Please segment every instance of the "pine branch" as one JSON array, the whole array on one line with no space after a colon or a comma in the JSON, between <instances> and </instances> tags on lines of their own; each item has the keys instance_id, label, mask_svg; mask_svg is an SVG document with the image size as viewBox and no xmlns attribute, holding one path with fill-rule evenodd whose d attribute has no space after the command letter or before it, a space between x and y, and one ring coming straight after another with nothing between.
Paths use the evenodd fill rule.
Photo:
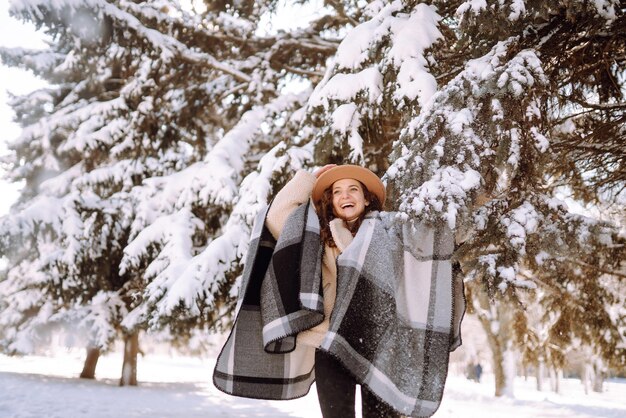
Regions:
<instances>
[{"instance_id":1,"label":"pine branch","mask_svg":"<svg viewBox=\"0 0 626 418\"><path fill-rule=\"evenodd\" d=\"M527 280L531 281L539 285L540 285L541 289L550 293L558 297L566 296L568 294L566 290L562 289L556 285L547 283L538 278L534 275L530 275L520 272L519 274Z\"/></svg>"},{"instance_id":2,"label":"pine branch","mask_svg":"<svg viewBox=\"0 0 626 418\"><path fill-rule=\"evenodd\" d=\"M359 22L347 14L343 6L339 1L335 0L326 0L325 3L330 6L337 11L338 15L345 19L347 21L352 25L355 27L358 26Z\"/></svg>"},{"instance_id":3,"label":"pine branch","mask_svg":"<svg viewBox=\"0 0 626 418\"><path fill-rule=\"evenodd\" d=\"M219 100L222 100L231 95L239 91L248 86L248 83L240 83L231 89L225 92L220 96Z\"/></svg>"},{"instance_id":4,"label":"pine branch","mask_svg":"<svg viewBox=\"0 0 626 418\"><path fill-rule=\"evenodd\" d=\"M602 273L605 274L619 277L624 278L626 278L626 274L612 270L609 270L583 262L578 259L568 258L567 260L570 262L580 266L589 268Z\"/></svg>"},{"instance_id":5,"label":"pine branch","mask_svg":"<svg viewBox=\"0 0 626 418\"><path fill-rule=\"evenodd\" d=\"M207 53L194 51L175 38L164 34L154 29L148 28L138 19L133 15L116 7L110 3L105 3L104 8L107 14L129 28L134 30L143 37L146 41L151 43L158 50L168 51L172 55L168 58L173 58L177 56L195 64L203 64L208 65L217 70L231 75L237 80L245 82L249 82L253 79L248 75L236 69L230 67L224 64Z\"/></svg>"},{"instance_id":6,"label":"pine branch","mask_svg":"<svg viewBox=\"0 0 626 418\"><path fill-rule=\"evenodd\" d=\"M571 101L580 105L586 108L605 111L617 111L626 110L626 103L617 103L613 104L605 103L607 104L595 103L591 103L587 101L582 100L572 96L571 95L567 96L560 94L558 97L565 101Z\"/></svg>"},{"instance_id":7,"label":"pine branch","mask_svg":"<svg viewBox=\"0 0 626 418\"><path fill-rule=\"evenodd\" d=\"M252 81L252 78L248 75L240 71L223 64L212 56L206 53L193 52L183 47L179 52L181 57L195 64L206 64L215 69L230 75L239 81L248 83Z\"/></svg>"},{"instance_id":8,"label":"pine branch","mask_svg":"<svg viewBox=\"0 0 626 418\"><path fill-rule=\"evenodd\" d=\"M282 65L282 67L286 70L295 74L314 77L323 77L325 73L321 72L318 72L300 69L287 65Z\"/></svg>"}]
</instances>

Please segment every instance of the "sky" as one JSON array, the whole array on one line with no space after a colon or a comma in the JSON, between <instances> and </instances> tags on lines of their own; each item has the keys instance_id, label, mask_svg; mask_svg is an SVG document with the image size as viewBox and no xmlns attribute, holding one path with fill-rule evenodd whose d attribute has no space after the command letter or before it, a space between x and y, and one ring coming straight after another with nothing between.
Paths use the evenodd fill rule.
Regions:
<instances>
[{"instance_id":1,"label":"sky","mask_svg":"<svg viewBox=\"0 0 626 418\"><path fill-rule=\"evenodd\" d=\"M8 97L7 91L16 94L25 94L46 84L42 81L36 78L29 72L0 65L0 156L7 153L6 143L19 135L19 127L12 121L14 113L7 103ZM0 45L6 47L44 48L45 44L42 36L36 32L33 25L26 25L8 15L9 0L0 0ZM2 177L0 181L0 217L8 212L11 205L18 197L19 185L7 183ZM0 167L0 176L4 177L4 171Z\"/></svg>"}]
</instances>

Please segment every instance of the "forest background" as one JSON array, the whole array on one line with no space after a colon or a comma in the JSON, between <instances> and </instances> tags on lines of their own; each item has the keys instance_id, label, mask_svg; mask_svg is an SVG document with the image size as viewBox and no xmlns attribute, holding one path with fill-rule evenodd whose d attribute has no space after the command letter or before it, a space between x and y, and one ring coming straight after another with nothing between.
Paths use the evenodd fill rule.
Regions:
<instances>
[{"instance_id":1,"label":"forest background","mask_svg":"<svg viewBox=\"0 0 626 418\"><path fill-rule=\"evenodd\" d=\"M492 354L496 395L510 394L517 365L530 366L541 376L546 368L558 377L572 351L583 357L581 375L594 376L597 389L606 374L625 372L624 186L626 18L624 2L614 0L510 1L330 1L315 4L320 12L305 26L276 31L265 29L283 2L174 1L12 0L11 13L49 35L49 48L0 48L2 64L30 70L47 86L9 100L22 130L1 161L9 180L23 184L18 201L0 221L0 250L6 262L0 277L0 349L11 354L30 352L45 344L56 326L83 335L88 354L83 376L93 376L98 357L121 338L127 349L122 384L136 384L135 366L140 332L148 331L181 350L202 352L206 336L223 330L230 325L253 217L295 172L329 163L354 163L366 165L384 178L398 216L435 223L446 222L457 231L456 264L465 281L469 311L484 327ZM588 209L584 214L571 212L565 199Z\"/></svg>"}]
</instances>

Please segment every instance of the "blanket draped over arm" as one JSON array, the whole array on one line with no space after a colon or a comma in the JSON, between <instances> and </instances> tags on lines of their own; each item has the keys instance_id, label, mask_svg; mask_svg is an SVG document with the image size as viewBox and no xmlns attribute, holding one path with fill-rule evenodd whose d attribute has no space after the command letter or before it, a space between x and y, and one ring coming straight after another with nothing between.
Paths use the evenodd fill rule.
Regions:
<instances>
[{"instance_id":1,"label":"blanket draped over arm","mask_svg":"<svg viewBox=\"0 0 626 418\"><path fill-rule=\"evenodd\" d=\"M429 417L439 408L447 373L449 352L460 345L460 324L465 308L461 278L453 279L450 259L454 248L453 234L446 226L434 227L400 221L394 213L372 212L367 215L353 241L337 259L337 297L330 321L330 329L320 347L335 357L364 385L400 413L414 417ZM276 243L263 225L266 211L261 212L255 224L245 265L234 327L218 358L213 377L216 388L233 395L265 399L289 399L305 396L314 380L314 348L297 343L297 333L314 326L323 319L323 310L320 269L322 245L320 240L318 218L309 202L291 213Z\"/></svg>"}]
</instances>

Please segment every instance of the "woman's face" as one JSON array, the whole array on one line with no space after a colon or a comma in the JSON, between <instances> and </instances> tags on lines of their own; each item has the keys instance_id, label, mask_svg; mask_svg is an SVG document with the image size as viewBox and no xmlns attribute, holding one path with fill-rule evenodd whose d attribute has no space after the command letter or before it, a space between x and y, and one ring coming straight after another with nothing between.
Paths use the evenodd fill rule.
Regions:
<instances>
[{"instance_id":1,"label":"woman's face","mask_svg":"<svg viewBox=\"0 0 626 418\"><path fill-rule=\"evenodd\" d=\"M363 187L359 181L352 179L342 179L335 181L331 187L332 193L332 202L334 215L346 221L352 221L359 217L364 212L365 207L369 205L369 201L366 201L364 196Z\"/></svg>"}]
</instances>

